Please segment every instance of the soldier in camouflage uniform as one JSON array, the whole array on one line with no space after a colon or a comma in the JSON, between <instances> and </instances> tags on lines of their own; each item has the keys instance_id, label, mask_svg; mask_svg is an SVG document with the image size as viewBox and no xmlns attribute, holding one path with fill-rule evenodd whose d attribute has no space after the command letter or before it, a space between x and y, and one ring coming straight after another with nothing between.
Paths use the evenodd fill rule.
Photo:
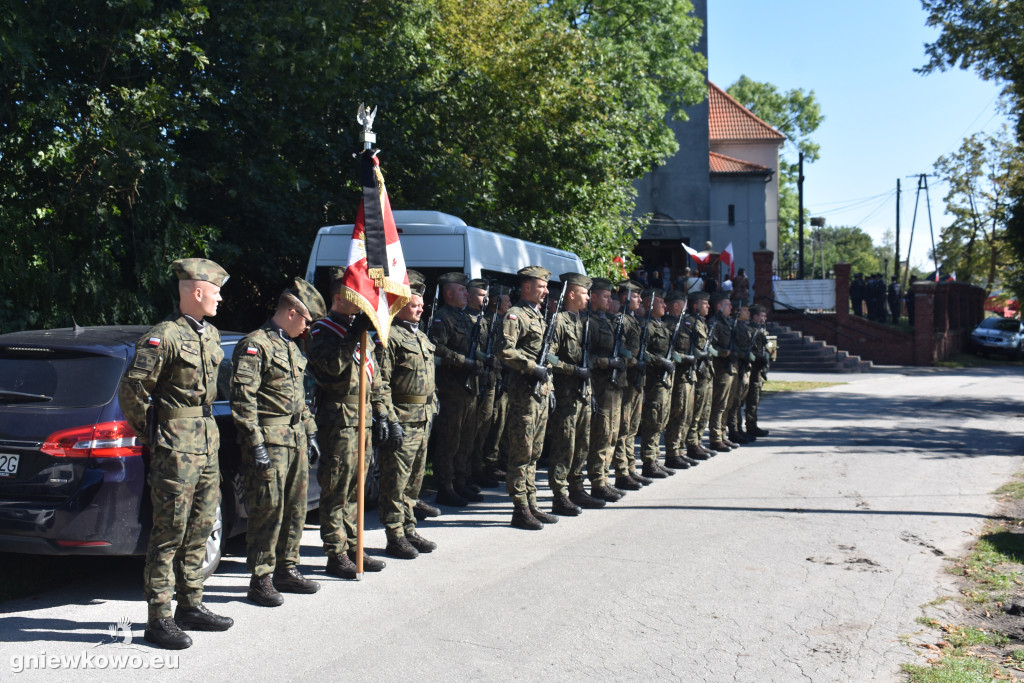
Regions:
<instances>
[{"instance_id":1,"label":"soldier in camouflage uniform","mask_svg":"<svg viewBox=\"0 0 1024 683\"><path fill-rule=\"evenodd\" d=\"M470 473L465 459L474 441L479 377L485 369L483 358L469 358L471 340L478 318L464 311L468 298L467 285L468 279L464 273L454 272L439 276L443 305L436 310L428 334L441 365L437 374L437 390L440 407L435 426L431 450L438 487L437 503L458 507L484 500L480 493L467 487L467 480Z\"/></svg>"},{"instance_id":2,"label":"soldier in camouflage uniform","mask_svg":"<svg viewBox=\"0 0 1024 683\"><path fill-rule=\"evenodd\" d=\"M584 362L585 312L589 299L590 278L580 273L566 273L559 276L566 291L563 300L563 310L554 317L551 324L555 326L552 345L547 359L552 369L555 400L555 407L550 416L547 431L551 440L551 448L548 458L549 485L554 495L552 512L559 515L576 516L582 512L582 508L569 499L571 494L577 497L584 489L583 467L587 457L591 419L591 403L590 370Z\"/></svg>"},{"instance_id":3,"label":"soldier in camouflage uniform","mask_svg":"<svg viewBox=\"0 0 1024 683\"><path fill-rule=\"evenodd\" d=\"M543 524L557 522L557 517L541 511L537 506L535 477L537 461L543 446L548 415L549 399L552 389L549 370L542 354L545 326L541 303L547 294L550 271L538 266L529 266L519 270L521 300L506 313L497 347L497 355L506 367L508 402L508 415L504 438L509 459L506 488L515 505L511 525L518 528L533 530L543 529Z\"/></svg>"},{"instance_id":4,"label":"soldier in camouflage uniform","mask_svg":"<svg viewBox=\"0 0 1024 683\"><path fill-rule=\"evenodd\" d=\"M729 316L731 312L731 303L727 292L713 294L711 301L716 314L712 317L710 336L711 340L710 351L713 357L714 378L713 382L709 423L710 449L725 453L739 445L728 440L725 431L725 414L735 374L732 357L733 349L733 328Z\"/></svg>"},{"instance_id":5,"label":"soldier in camouflage uniform","mask_svg":"<svg viewBox=\"0 0 1024 683\"><path fill-rule=\"evenodd\" d=\"M212 415L218 367L223 357L218 330L203 317L215 315L228 274L218 264L205 259L189 258L171 264L178 279L179 308L138 340L134 358L121 380L118 395L124 417L150 452L148 477L153 513L144 573L144 589L149 608L144 638L166 649L185 649L193 642L182 630L222 631L231 627L233 620L212 613L202 604L203 590L202 564L206 553L206 542L213 528L220 492L219 431ZM170 602L176 590L178 605L172 618Z\"/></svg>"},{"instance_id":6,"label":"soldier in camouflage uniform","mask_svg":"<svg viewBox=\"0 0 1024 683\"><path fill-rule=\"evenodd\" d=\"M767 437L770 431L759 428L757 420L757 411L761 395L761 391L771 359L766 346L767 342L767 332L765 326L767 315L767 308L758 304L751 306L752 323L755 329L751 350L755 357L751 369L751 377L745 404L745 417L746 433L756 437Z\"/></svg>"},{"instance_id":7,"label":"soldier in camouflage uniform","mask_svg":"<svg viewBox=\"0 0 1024 683\"><path fill-rule=\"evenodd\" d=\"M734 382L726 410L726 415L729 440L741 444L752 442L757 437L749 436L742 429L742 411L748 391L753 357L751 349L755 330L750 324L750 308L744 301L737 301L737 314L734 326L734 367L736 371Z\"/></svg>"},{"instance_id":8,"label":"soldier in camouflage uniform","mask_svg":"<svg viewBox=\"0 0 1024 683\"><path fill-rule=\"evenodd\" d=\"M621 343L622 330L607 313L612 300L611 294L612 282L603 278L594 278L591 287L591 306L590 351L593 365L591 382L596 406L591 422L590 440L587 463L587 472L593 490L601 490L608 485L608 472L619 431L622 414L622 393L626 378L625 372L626 362L624 356L615 354L617 342ZM570 492L570 500L582 508L603 508L606 501L581 491L577 493Z\"/></svg>"},{"instance_id":9,"label":"soldier in camouflage uniform","mask_svg":"<svg viewBox=\"0 0 1024 683\"><path fill-rule=\"evenodd\" d=\"M692 376L693 356L690 352L692 323L685 313L686 296L681 290L676 290L666 295L667 313L664 319L666 325L672 332L674 342L671 349L673 360L676 364L668 418L664 438L666 451L665 466L672 469L685 469L699 462L685 456L684 443L686 427L693 411L693 397L694 377Z\"/></svg>"},{"instance_id":10,"label":"soldier in camouflage uniform","mask_svg":"<svg viewBox=\"0 0 1024 683\"><path fill-rule=\"evenodd\" d=\"M320 394L315 418L322 452L317 477L321 489L320 506L320 533L327 559L326 573L346 579L356 579L358 456L359 439L363 439L366 454L371 450L371 422L366 419L364 432L359 435L359 362L362 333L372 328L372 323L347 296L348 290L342 284L343 269L334 267L331 271L332 306L327 316L313 323L307 347L308 368L318 384ZM366 392L367 416L371 407L376 417L373 421L374 441L383 442L388 438L387 410L380 392L380 378L370 353L373 386ZM363 555L363 569L369 572L382 571L385 562L369 555ZM368 341L376 336L368 333Z\"/></svg>"},{"instance_id":11,"label":"soldier in camouflage uniform","mask_svg":"<svg viewBox=\"0 0 1024 683\"><path fill-rule=\"evenodd\" d=\"M507 413L507 395L502 388L499 394L502 377L502 369L500 363L494 363L494 367L481 379L485 386L478 401L478 415L479 423L475 448L481 453L482 467L481 476L473 480L481 486L504 481L506 473L507 455L501 453L500 445ZM489 324L489 345L493 354L503 323L503 318L511 306L510 287L499 285L492 288L493 296L492 306L493 310Z\"/></svg>"},{"instance_id":12,"label":"soldier in camouflage uniform","mask_svg":"<svg viewBox=\"0 0 1024 683\"><path fill-rule=\"evenodd\" d=\"M709 341L710 329L706 320L709 312L709 294L702 291L689 293L688 302L690 309L689 316L693 330L691 341L691 349L695 364L693 398L693 408L686 430L687 457L696 460L706 460L717 453L704 448L701 442L706 421L709 413L713 375L713 368L710 362Z\"/></svg>"},{"instance_id":13,"label":"soldier in camouflage uniform","mask_svg":"<svg viewBox=\"0 0 1024 683\"><path fill-rule=\"evenodd\" d=\"M386 346L378 349L382 393L389 415L389 439L379 448L381 469L379 503L379 516L388 540L386 551L389 555L402 559L414 559L421 553L430 553L437 545L417 534L414 509L426 464L428 429L434 408L435 378L434 346L418 326L422 314L424 286L422 275L416 271L408 270L412 295L410 302L396 314Z\"/></svg>"},{"instance_id":14,"label":"soldier in camouflage uniform","mask_svg":"<svg viewBox=\"0 0 1024 683\"><path fill-rule=\"evenodd\" d=\"M281 294L274 314L261 328L242 339L235 347L231 385L231 407L241 449L247 513L247 568L251 574L248 599L262 606L280 606L284 600L281 592L316 593L320 584L304 578L297 568L307 508L308 469L319 457L315 421L305 401L304 372L307 362L295 340L303 335L313 320L327 313L320 293L304 280L296 277L294 287Z\"/></svg>"},{"instance_id":15,"label":"soldier in camouflage uniform","mask_svg":"<svg viewBox=\"0 0 1024 683\"><path fill-rule=\"evenodd\" d=\"M671 356L670 344L671 330L663 320L665 309L664 290L653 289L652 313L648 330L645 364L644 395L640 430L641 440L641 456L643 463L643 476L650 478L664 478L675 471L664 467L658 462L662 434L666 427L671 401L673 375L675 364Z\"/></svg>"},{"instance_id":16,"label":"soldier in camouflage uniform","mask_svg":"<svg viewBox=\"0 0 1024 683\"><path fill-rule=\"evenodd\" d=\"M485 314L489 297L489 284L486 280L478 278L467 282L467 302L464 312L473 320L476 338L473 356L482 361L484 366L476 379L477 388L476 417L468 420L467 428L460 441L460 451L458 458L466 474L463 486L476 494L480 493L481 488L496 488L499 482L485 473L483 449L476 446L480 443L481 431L485 436L492 419L495 386L493 374L498 365L493 353L493 342L489 354L487 347L493 331L492 324L494 316Z\"/></svg>"},{"instance_id":17,"label":"soldier in camouflage uniform","mask_svg":"<svg viewBox=\"0 0 1024 683\"><path fill-rule=\"evenodd\" d=\"M635 438L640 426L643 397L642 383L637 387L637 357L640 345L641 324L636 315L641 303L641 285L629 279L617 285L624 331L621 353L626 360L626 378L622 392L622 414L618 436L616 440L612 463L616 473L616 487L605 485L600 488L592 487L591 495L609 502L616 502L624 495L621 489L635 490L644 485L650 484L654 480L636 473Z\"/></svg>"}]
</instances>

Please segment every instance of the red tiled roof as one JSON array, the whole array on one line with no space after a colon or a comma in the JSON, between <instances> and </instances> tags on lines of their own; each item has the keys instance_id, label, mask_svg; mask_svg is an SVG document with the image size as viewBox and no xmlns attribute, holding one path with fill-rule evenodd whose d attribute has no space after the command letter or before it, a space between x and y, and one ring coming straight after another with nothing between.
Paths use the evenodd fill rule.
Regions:
<instances>
[{"instance_id":1,"label":"red tiled roof","mask_svg":"<svg viewBox=\"0 0 1024 683\"><path fill-rule=\"evenodd\" d=\"M784 135L756 116L722 89L709 81L709 138L713 141L740 141L757 140L781 142L786 139Z\"/></svg>"},{"instance_id":2,"label":"red tiled roof","mask_svg":"<svg viewBox=\"0 0 1024 683\"><path fill-rule=\"evenodd\" d=\"M738 159L714 152L709 152L710 170L711 173L742 174L764 174L771 173L771 169L760 165Z\"/></svg>"}]
</instances>

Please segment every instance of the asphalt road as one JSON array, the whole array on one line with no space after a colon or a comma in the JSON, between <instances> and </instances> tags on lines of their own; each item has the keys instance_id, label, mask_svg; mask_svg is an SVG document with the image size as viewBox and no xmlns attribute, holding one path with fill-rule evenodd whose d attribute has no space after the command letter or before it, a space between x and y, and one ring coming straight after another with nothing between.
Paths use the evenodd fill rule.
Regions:
<instances>
[{"instance_id":1,"label":"asphalt road","mask_svg":"<svg viewBox=\"0 0 1024 683\"><path fill-rule=\"evenodd\" d=\"M176 670L121 672L97 669L98 659L128 655L128 665L149 665L153 656L167 654L142 641L141 565L136 559L33 599L0 603L0 679L53 680L70 675L52 667L56 657L91 656L91 669L72 671L76 681L151 677L162 680L500 680L871 681L900 680L899 665L916 657L899 636L916 632L922 604L955 590L944 568L997 509L992 491L1020 469L1024 426L1024 368L967 370L897 369L868 375L811 377L845 385L767 398L762 407L762 424L772 435L644 489L608 507L533 533L509 528L510 504L502 491L489 492L484 503L423 523L421 533L439 544L438 550L413 561L389 560L385 570L354 583L325 577L316 527L306 527L303 571L322 580L323 589L314 596L289 595L279 609L247 604L244 557L228 557L207 587L207 605L237 622L227 633L197 633L192 649L177 653ZM379 555L385 540L373 514L367 543ZM108 631L122 617L132 622L133 644Z\"/></svg>"}]
</instances>

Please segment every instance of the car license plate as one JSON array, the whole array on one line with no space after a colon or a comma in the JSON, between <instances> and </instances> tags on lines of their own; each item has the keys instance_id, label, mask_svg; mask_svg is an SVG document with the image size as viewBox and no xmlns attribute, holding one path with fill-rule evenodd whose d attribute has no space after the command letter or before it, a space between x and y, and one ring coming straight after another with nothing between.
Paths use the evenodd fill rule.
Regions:
<instances>
[{"instance_id":1,"label":"car license plate","mask_svg":"<svg viewBox=\"0 0 1024 683\"><path fill-rule=\"evenodd\" d=\"M9 477L13 477L17 472L20 456L16 454L0 453L0 478Z\"/></svg>"}]
</instances>

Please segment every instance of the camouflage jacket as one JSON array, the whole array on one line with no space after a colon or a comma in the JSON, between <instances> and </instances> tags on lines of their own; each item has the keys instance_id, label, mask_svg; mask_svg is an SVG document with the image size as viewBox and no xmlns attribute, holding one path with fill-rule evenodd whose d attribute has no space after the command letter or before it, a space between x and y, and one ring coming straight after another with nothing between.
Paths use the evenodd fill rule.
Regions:
<instances>
[{"instance_id":1,"label":"camouflage jacket","mask_svg":"<svg viewBox=\"0 0 1024 683\"><path fill-rule=\"evenodd\" d=\"M309 342L307 346L308 368L317 383L319 392L316 422L320 426L358 427L359 406L358 401L360 377L357 370L360 353L360 335L349 335L348 331L354 317L330 311L327 316L315 322L309 333ZM367 402L372 404L374 414L387 413L380 391L380 381L378 369L371 348L369 368L370 382L367 391ZM377 344L376 337L372 329L366 333L373 344ZM368 415L366 425L370 424Z\"/></svg>"},{"instance_id":2,"label":"camouflage jacket","mask_svg":"<svg viewBox=\"0 0 1024 683\"><path fill-rule=\"evenodd\" d=\"M575 369L583 364L583 350L585 314L561 311L555 317L552 323L555 328L548 359L552 369L554 386L561 394L582 389L582 380L572 377Z\"/></svg>"},{"instance_id":3,"label":"camouflage jacket","mask_svg":"<svg viewBox=\"0 0 1024 683\"><path fill-rule=\"evenodd\" d=\"M431 419L434 405L435 381L434 344L413 324L395 319L392 325L387 345L378 349L377 354L380 367L381 392L390 420L405 423L427 421Z\"/></svg>"},{"instance_id":4,"label":"camouflage jacket","mask_svg":"<svg viewBox=\"0 0 1024 683\"><path fill-rule=\"evenodd\" d=\"M129 424L144 444L151 448L157 446L184 453L201 454L216 453L219 449L219 432L212 415L203 417L203 406L209 406L216 400L218 367L224 356L218 331L212 324L206 323L199 334L193 329L188 318L176 309L170 316L153 327L137 341L134 359L121 378L118 395L120 406ZM146 421L151 401L154 410Z\"/></svg>"},{"instance_id":5,"label":"camouflage jacket","mask_svg":"<svg viewBox=\"0 0 1024 683\"><path fill-rule=\"evenodd\" d=\"M686 314L686 323L691 333L691 337L688 341L690 345L691 355L695 352L700 351L708 351L705 348L709 339L710 329L708 324L703 317L692 314ZM712 367L710 361L703 359L697 362L698 374L702 377L706 377Z\"/></svg>"},{"instance_id":6,"label":"camouflage jacket","mask_svg":"<svg viewBox=\"0 0 1024 683\"><path fill-rule=\"evenodd\" d=\"M435 346L435 354L440 361L442 368L437 377L441 390L457 386L465 386L468 377L470 381L470 389L478 387L476 375L471 375L462 365L469 353L471 338L478 318L477 314L445 305L437 310L429 328L428 337ZM480 318L480 329L475 360L483 360L482 349L486 339L487 322L485 318Z\"/></svg>"},{"instance_id":7,"label":"camouflage jacket","mask_svg":"<svg viewBox=\"0 0 1024 683\"><path fill-rule=\"evenodd\" d=\"M305 401L304 374L307 362L296 343L284 337L282 331L271 320L236 344L233 356L233 373L231 383L231 407L240 445L252 447L263 442L274 445L296 447L300 445L301 433L314 434L317 428L311 413ZM269 422L280 423L283 418L291 418L294 424L265 424Z\"/></svg>"},{"instance_id":8,"label":"camouflage jacket","mask_svg":"<svg viewBox=\"0 0 1024 683\"><path fill-rule=\"evenodd\" d=\"M734 326L734 352L735 361L739 366L745 369L749 367L751 360L750 354L752 350L753 339L755 328L746 321L736 320Z\"/></svg>"},{"instance_id":9,"label":"camouflage jacket","mask_svg":"<svg viewBox=\"0 0 1024 683\"><path fill-rule=\"evenodd\" d=\"M692 326L692 322L688 316L682 315L682 321L679 325L678 334L675 333L679 318L667 315L662 319L669 331L671 342L671 336L675 334L675 342L672 345L672 351L681 355L690 355L690 339Z\"/></svg>"},{"instance_id":10,"label":"camouflage jacket","mask_svg":"<svg viewBox=\"0 0 1024 683\"><path fill-rule=\"evenodd\" d=\"M725 357L727 351L729 351L732 340L732 326L731 321L720 313L716 313L710 320L711 330L711 345L718 353L719 358Z\"/></svg>"},{"instance_id":11,"label":"camouflage jacket","mask_svg":"<svg viewBox=\"0 0 1024 683\"><path fill-rule=\"evenodd\" d=\"M753 354L755 359L753 362L756 368L766 367L770 362L770 356L767 349L767 329L762 325L753 326L753 333L750 350Z\"/></svg>"},{"instance_id":12,"label":"camouflage jacket","mask_svg":"<svg viewBox=\"0 0 1024 683\"><path fill-rule=\"evenodd\" d=\"M543 347L545 328L544 316L537 305L521 300L509 310L503 319L502 332L496 341L497 356L512 372L506 372L506 376L522 378L531 372ZM548 381L542 388L542 395L548 395L551 385Z\"/></svg>"},{"instance_id":13,"label":"camouflage jacket","mask_svg":"<svg viewBox=\"0 0 1024 683\"><path fill-rule=\"evenodd\" d=\"M660 319L651 316L646 348L647 356L646 360L648 372L656 371L659 375L663 372L662 368L656 366L657 361L668 356L672 330L665 322L664 318Z\"/></svg>"}]
</instances>

